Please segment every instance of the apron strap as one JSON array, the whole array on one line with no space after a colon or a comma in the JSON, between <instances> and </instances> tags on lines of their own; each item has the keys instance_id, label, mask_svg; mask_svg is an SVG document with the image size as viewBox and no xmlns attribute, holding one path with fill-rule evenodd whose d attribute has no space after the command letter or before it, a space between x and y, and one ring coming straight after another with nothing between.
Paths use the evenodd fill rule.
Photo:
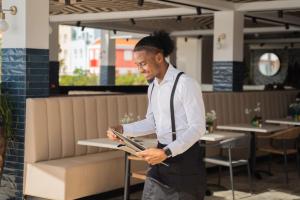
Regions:
<instances>
[{"instance_id":1,"label":"apron strap","mask_svg":"<svg viewBox=\"0 0 300 200\"><path fill-rule=\"evenodd\" d=\"M181 75L185 73L183 72L179 72L177 76L173 86L170 100L170 104L171 118L172 135L172 140L175 141L176 139L176 127L175 123L174 106L174 96L178 81Z\"/></svg>"}]
</instances>

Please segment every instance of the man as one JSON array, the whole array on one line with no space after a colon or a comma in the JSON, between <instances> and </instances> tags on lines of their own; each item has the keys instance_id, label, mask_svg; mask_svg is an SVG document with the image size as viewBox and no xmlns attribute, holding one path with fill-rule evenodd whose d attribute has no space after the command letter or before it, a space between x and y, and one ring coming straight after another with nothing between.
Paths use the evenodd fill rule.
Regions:
<instances>
[{"instance_id":1,"label":"man","mask_svg":"<svg viewBox=\"0 0 300 200\"><path fill-rule=\"evenodd\" d=\"M165 58L170 55L174 48L173 42L167 33L160 31L151 36L145 37L138 42L135 47L133 56L134 60L140 71L147 80L153 80L148 89L148 96L149 100L147 113L145 119L137 122L112 127L127 136L140 136L150 134L155 132L157 134L158 144L157 148L151 148L138 153L137 155L144 158L150 165L145 183L142 200L147 200L199 200L204 199L206 178L205 173L205 167L202 159L204 155L204 150L200 148L198 142L200 138L205 132L205 113L201 90L199 85L196 81L174 68ZM115 140L115 136L110 129L106 132L109 138ZM164 166L161 162L167 163L170 166Z\"/></svg>"}]
</instances>

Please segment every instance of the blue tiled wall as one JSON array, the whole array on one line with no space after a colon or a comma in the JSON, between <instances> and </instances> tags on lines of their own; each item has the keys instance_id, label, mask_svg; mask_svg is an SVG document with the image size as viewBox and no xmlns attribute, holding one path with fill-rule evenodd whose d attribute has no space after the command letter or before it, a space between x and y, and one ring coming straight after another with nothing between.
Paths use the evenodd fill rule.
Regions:
<instances>
[{"instance_id":1,"label":"blue tiled wall","mask_svg":"<svg viewBox=\"0 0 300 200\"><path fill-rule=\"evenodd\" d=\"M15 141L9 143L6 155L5 165L3 177L4 182L9 180L14 184L9 184L5 187L0 189L1 199L22 199L24 154L24 144L25 122L26 98L31 97L42 97L49 96L49 50L43 49L9 48L11 49L2 49L2 92L8 94L10 103L11 103L13 116L13 124L15 132Z\"/></svg>"},{"instance_id":2,"label":"blue tiled wall","mask_svg":"<svg viewBox=\"0 0 300 200\"><path fill-rule=\"evenodd\" d=\"M243 85L244 76L245 68L243 62L214 62L213 65L213 90L216 91L242 91Z\"/></svg>"}]
</instances>

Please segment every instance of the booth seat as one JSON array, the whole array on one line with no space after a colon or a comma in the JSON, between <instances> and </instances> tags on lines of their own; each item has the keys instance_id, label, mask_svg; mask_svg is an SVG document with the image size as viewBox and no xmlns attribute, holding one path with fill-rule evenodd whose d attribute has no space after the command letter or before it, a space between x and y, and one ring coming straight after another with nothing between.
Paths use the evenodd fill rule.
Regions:
<instances>
[{"instance_id":1,"label":"booth seat","mask_svg":"<svg viewBox=\"0 0 300 200\"><path fill-rule=\"evenodd\" d=\"M78 140L106 137L106 131L109 126L118 124L120 119L127 113L133 113L134 116L145 116L147 104L147 99L146 95L129 95L127 96L100 96L58 97L27 99L26 106L25 152L24 171L24 195L39 197L58 200L69 200L104 192L123 187L124 171L124 152L110 150L106 149L77 145ZM132 165L134 170L142 170L146 168L146 164L142 162L137 162ZM134 181L131 183L138 183Z\"/></svg>"},{"instance_id":2,"label":"booth seat","mask_svg":"<svg viewBox=\"0 0 300 200\"><path fill-rule=\"evenodd\" d=\"M147 95L112 95L90 96L75 96L40 98L33 98L27 99L26 109L25 150L23 194L26 195L59 200L69 200L104 192L123 187L124 169L124 153L119 151L113 151L106 149L77 145L78 140L106 137L106 131L109 126L118 124L125 114L132 113L134 117L139 116L145 116L147 105ZM264 119L282 117L286 116L288 105L294 100L296 95L300 91L274 91L266 92L261 91L257 92L240 92L236 93L228 92L211 92L203 93L206 111L215 110L218 118L217 123L222 124L240 123L249 121L249 116L246 116L244 112L245 108L253 108L257 102L261 103L262 115ZM141 170L147 168L144 162L133 162L133 170ZM216 149L208 149L206 153L212 155L220 152ZM133 184L138 182L132 181Z\"/></svg>"}]
</instances>

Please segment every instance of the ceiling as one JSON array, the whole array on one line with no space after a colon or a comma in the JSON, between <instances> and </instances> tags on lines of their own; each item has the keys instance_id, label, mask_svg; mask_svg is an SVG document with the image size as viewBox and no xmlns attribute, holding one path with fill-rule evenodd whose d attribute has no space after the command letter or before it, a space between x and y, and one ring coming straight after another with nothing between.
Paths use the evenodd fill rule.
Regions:
<instances>
[{"instance_id":1,"label":"ceiling","mask_svg":"<svg viewBox=\"0 0 300 200\"><path fill-rule=\"evenodd\" d=\"M197 30L201 33L202 30L212 30L214 25L213 14L215 11L226 10L235 10L245 12L245 28L274 27L285 27L286 23L297 28L296 29L300 28L300 0L207 0L147 0L143 1L143 5L138 5L139 0L50 0L50 21L62 24L68 24L75 25L77 21L81 21L81 26L96 27L105 29L148 33L154 30L163 29L170 32L193 31ZM279 16L278 11L282 9L283 16ZM201 14L198 12L197 7L201 9ZM177 20L179 15L182 20Z\"/></svg>"},{"instance_id":2,"label":"ceiling","mask_svg":"<svg viewBox=\"0 0 300 200\"><path fill-rule=\"evenodd\" d=\"M141 6L138 5L136 0L80 0L74 1L70 0L70 4L65 5L65 0L50 0L50 15L72 14L93 13L105 12L128 11L141 10ZM143 6L142 5L142 10L149 10L163 8L170 8L175 6L161 5L163 4L161 4L149 2L145 2Z\"/></svg>"},{"instance_id":3,"label":"ceiling","mask_svg":"<svg viewBox=\"0 0 300 200\"><path fill-rule=\"evenodd\" d=\"M81 21L81 25L91 27L115 30L128 31L144 33L149 33L159 29L163 29L169 32L173 32L201 30L212 30L214 25L213 12L221 10L240 10L245 12L245 28L277 27L280 26L284 27L286 23L300 27L300 0L296 6L295 0L285 0L281 1L275 0L147 0L143 1L143 5L138 5L139 0L50 0L50 22L54 21L63 24L68 24L75 25L77 21ZM278 10L282 8L284 17L278 17ZM197 7L201 8L201 16L197 11ZM182 20L177 20L179 15ZM281 2L279 6L276 4Z\"/></svg>"}]
</instances>

